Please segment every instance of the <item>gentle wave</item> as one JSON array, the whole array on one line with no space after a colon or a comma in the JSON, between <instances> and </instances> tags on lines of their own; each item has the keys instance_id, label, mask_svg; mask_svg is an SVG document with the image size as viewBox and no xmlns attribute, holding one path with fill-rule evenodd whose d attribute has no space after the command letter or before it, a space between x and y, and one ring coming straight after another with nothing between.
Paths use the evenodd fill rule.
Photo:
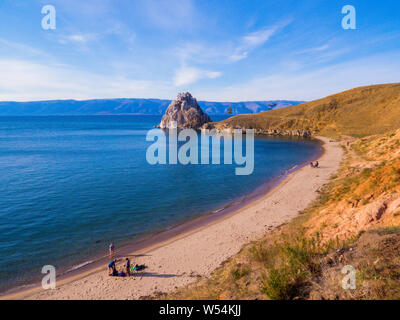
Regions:
<instances>
[{"instance_id":1,"label":"gentle wave","mask_svg":"<svg viewBox=\"0 0 400 320\"><path fill-rule=\"evenodd\" d=\"M84 262L78 265L74 266L66 271L67 272L75 271L76 270L88 265L93 263L94 262L93 260L89 260L89 261Z\"/></svg>"}]
</instances>

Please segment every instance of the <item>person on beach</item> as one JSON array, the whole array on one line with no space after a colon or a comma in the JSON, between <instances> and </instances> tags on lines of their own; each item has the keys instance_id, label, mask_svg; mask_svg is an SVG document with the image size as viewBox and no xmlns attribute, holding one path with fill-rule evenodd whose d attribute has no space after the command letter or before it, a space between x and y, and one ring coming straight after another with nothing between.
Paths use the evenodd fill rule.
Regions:
<instances>
[{"instance_id":1,"label":"person on beach","mask_svg":"<svg viewBox=\"0 0 400 320\"><path fill-rule=\"evenodd\" d=\"M131 266L129 258L126 258L125 267L126 275L129 276L130 276L130 268Z\"/></svg>"},{"instance_id":2,"label":"person on beach","mask_svg":"<svg viewBox=\"0 0 400 320\"><path fill-rule=\"evenodd\" d=\"M113 275L113 276L118 273L116 269L116 259L113 259L108 265L108 272L110 276Z\"/></svg>"},{"instance_id":3,"label":"person on beach","mask_svg":"<svg viewBox=\"0 0 400 320\"><path fill-rule=\"evenodd\" d=\"M312 161L310 164L311 167L314 168L318 168L319 166L319 162L317 161L316 160L315 165Z\"/></svg>"},{"instance_id":4,"label":"person on beach","mask_svg":"<svg viewBox=\"0 0 400 320\"><path fill-rule=\"evenodd\" d=\"M114 258L114 242L112 242L109 246L109 254L111 259L113 260Z\"/></svg>"}]
</instances>

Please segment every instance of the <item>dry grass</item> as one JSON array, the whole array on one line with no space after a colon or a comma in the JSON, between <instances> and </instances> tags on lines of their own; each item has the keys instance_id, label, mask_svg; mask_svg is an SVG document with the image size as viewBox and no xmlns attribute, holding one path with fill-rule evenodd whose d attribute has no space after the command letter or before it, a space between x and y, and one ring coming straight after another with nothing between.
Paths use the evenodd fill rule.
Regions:
<instances>
[{"instance_id":1,"label":"dry grass","mask_svg":"<svg viewBox=\"0 0 400 320\"><path fill-rule=\"evenodd\" d=\"M236 116L215 124L217 128L228 127L234 128L235 126L258 129L299 130L309 130L316 134L333 137L337 137L341 135L346 135L356 137L361 137L369 135L385 133L390 130L400 128L400 83L395 84L379 85L357 88L330 96L325 98L302 104L281 109L269 111L254 115L244 115Z\"/></svg>"}]
</instances>

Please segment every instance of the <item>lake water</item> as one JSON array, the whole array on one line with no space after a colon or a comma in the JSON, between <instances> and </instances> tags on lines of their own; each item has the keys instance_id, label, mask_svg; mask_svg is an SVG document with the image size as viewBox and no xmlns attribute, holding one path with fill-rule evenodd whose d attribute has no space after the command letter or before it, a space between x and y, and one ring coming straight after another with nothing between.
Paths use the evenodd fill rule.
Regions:
<instances>
[{"instance_id":1,"label":"lake water","mask_svg":"<svg viewBox=\"0 0 400 320\"><path fill-rule=\"evenodd\" d=\"M41 268L45 265L55 265L58 272L63 272L107 252L108 244L112 241L121 246L152 233L165 229L205 213L216 210L243 197L297 165L302 164L314 157L321 149L320 143L312 140L257 137L255 141L255 166L253 174L248 176L235 176L236 165L149 165L146 160L146 150L152 143L145 140L147 132L160 122L161 116L60 116L56 117L0 117L0 290L24 284L41 276ZM222 117L212 117L214 121Z\"/></svg>"}]
</instances>

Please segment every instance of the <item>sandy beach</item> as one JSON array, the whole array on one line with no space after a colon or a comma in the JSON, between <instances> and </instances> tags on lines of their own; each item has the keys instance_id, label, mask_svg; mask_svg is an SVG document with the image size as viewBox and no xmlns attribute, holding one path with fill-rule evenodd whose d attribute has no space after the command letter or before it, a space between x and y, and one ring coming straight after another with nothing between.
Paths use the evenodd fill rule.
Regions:
<instances>
[{"instance_id":1,"label":"sandy beach","mask_svg":"<svg viewBox=\"0 0 400 320\"><path fill-rule=\"evenodd\" d=\"M171 239L136 252L132 252L129 256L132 263L143 264L149 267L143 272L126 278L108 277L106 266L59 281L55 290L44 290L38 287L1 297L7 299L135 299L151 296L158 292L169 292L193 282L200 276L207 276L224 261L233 255L239 252L243 245L260 238L274 228L290 220L309 205L318 195L317 190L329 181L329 177L336 172L342 159L343 151L339 144L322 137L318 138L324 142L324 152L319 160L320 168L316 169L306 166L290 174L278 185L262 197L247 204L233 213L199 228L179 235ZM124 255L117 265L120 270L125 256Z\"/></svg>"}]
</instances>

